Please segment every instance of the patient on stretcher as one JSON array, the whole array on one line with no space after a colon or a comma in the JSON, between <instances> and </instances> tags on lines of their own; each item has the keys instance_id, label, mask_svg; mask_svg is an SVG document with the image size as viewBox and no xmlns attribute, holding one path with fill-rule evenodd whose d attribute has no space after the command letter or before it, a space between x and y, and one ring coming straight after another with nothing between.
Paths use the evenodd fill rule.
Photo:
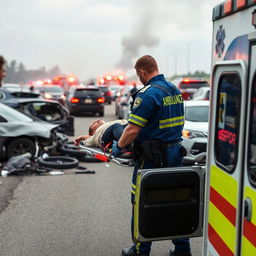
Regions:
<instances>
[{"instance_id":1,"label":"patient on stretcher","mask_svg":"<svg viewBox=\"0 0 256 256\"><path fill-rule=\"evenodd\" d=\"M74 140L74 145L78 146L82 140L84 144L84 145L90 147L95 147L104 148L109 144L111 144L114 140L118 141L121 136L124 129L128 123L125 119L106 122L103 120L99 119L94 121L90 124L88 134L79 136Z\"/></svg>"}]
</instances>

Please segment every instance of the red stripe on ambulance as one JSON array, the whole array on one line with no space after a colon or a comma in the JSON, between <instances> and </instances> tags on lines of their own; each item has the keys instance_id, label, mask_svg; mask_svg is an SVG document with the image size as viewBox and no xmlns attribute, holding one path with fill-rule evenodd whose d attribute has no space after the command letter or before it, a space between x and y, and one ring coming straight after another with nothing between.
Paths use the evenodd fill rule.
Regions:
<instances>
[{"instance_id":1,"label":"red stripe on ambulance","mask_svg":"<svg viewBox=\"0 0 256 256\"><path fill-rule=\"evenodd\" d=\"M211 243L220 256L232 256L234 255L232 251L229 248L224 242L218 234L209 223L208 225L208 236Z\"/></svg>"},{"instance_id":2,"label":"red stripe on ambulance","mask_svg":"<svg viewBox=\"0 0 256 256\"><path fill-rule=\"evenodd\" d=\"M236 208L233 206L221 195L212 187L210 187L210 200L218 209L235 227L236 219Z\"/></svg>"},{"instance_id":3,"label":"red stripe on ambulance","mask_svg":"<svg viewBox=\"0 0 256 256\"><path fill-rule=\"evenodd\" d=\"M250 242L252 244L256 247L256 226L250 222L249 222L245 219L244 218L243 234Z\"/></svg>"}]
</instances>

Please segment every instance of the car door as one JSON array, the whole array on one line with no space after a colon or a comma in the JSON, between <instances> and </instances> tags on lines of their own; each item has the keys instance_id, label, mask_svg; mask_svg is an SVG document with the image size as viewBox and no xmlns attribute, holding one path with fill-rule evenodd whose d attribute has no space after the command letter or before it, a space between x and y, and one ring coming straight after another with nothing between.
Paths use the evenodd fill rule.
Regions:
<instances>
[{"instance_id":1,"label":"car door","mask_svg":"<svg viewBox=\"0 0 256 256\"><path fill-rule=\"evenodd\" d=\"M180 167L138 170L135 198L134 215L134 236L136 240L140 242L147 241L162 240L181 237L189 237L202 236L203 228L203 211L204 189L204 167L196 166Z\"/></svg>"}]
</instances>

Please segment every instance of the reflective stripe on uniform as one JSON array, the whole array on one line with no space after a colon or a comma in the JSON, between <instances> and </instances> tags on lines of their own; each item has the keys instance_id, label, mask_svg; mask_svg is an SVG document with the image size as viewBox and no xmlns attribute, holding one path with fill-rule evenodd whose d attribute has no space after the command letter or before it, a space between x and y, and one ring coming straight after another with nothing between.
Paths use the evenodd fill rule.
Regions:
<instances>
[{"instance_id":1,"label":"reflective stripe on uniform","mask_svg":"<svg viewBox=\"0 0 256 256\"><path fill-rule=\"evenodd\" d=\"M141 177L141 173L140 171L137 175L136 181L136 185L133 184L134 187L135 185L135 198L133 210L133 236L134 242L138 244L138 248L139 250L140 243L137 242L139 240L140 235L139 232L139 207L140 195Z\"/></svg>"},{"instance_id":2,"label":"reflective stripe on uniform","mask_svg":"<svg viewBox=\"0 0 256 256\"><path fill-rule=\"evenodd\" d=\"M175 118L170 118L162 120L159 121L159 127L160 129L172 127L183 125L184 125L184 114L183 116L173 117Z\"/></svg>"},{"instance_id":3,"label":"reflective stripe on uniform","mask_svg":"<svg viewBox=\"0 0 256 256\"><path fill-rule=\"evenodd\" d=\"M145 127L145 126L148 121L148 120L145 119L139 116L134 114L130 114L128 121L129 122L133 123L140 126L141 127Z\"/></svg>"},{"instance_id":4,"label":"reflective stripe on uniform","mask_svg":"<svg viewBox=\"0 0 256 256\"><path fill-rule=\"evenodd\" d=\"M139 255L140 251L140 247L141 243L136 243L135 249L137 254Z\"/></svg>"},{"instance_id":5,"label":"reflective stripe on uniform","mask_svg":"<svg viewBox=\"0 0 256 256\"><path fill-rule=\"evenodd\" d=\"M131 193L134 194L135 194L136 189L136 185L132 184L132 186Z\"/></svg>"}]
</instances>

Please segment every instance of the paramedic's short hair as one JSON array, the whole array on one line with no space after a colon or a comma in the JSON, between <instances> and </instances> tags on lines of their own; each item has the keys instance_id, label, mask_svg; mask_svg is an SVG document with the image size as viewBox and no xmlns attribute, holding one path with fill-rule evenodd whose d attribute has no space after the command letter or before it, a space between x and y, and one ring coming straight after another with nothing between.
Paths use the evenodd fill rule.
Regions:
<instances>
[{"instance_id":1,"label":"paramedic's short hair","mask_svg":"<svg viewBox=\"0 0 256 256\"><path fill-rule=\"evenodd\" d=\"M147 72L147 73L151 73L155 71L158 71L158 66L156 61L153 57L149 55L144 55L146 56L143 56L137 60L135 66L133 67L137 70L141 69Z\"/></svg>"},{"instance_id":2,"label":"paramedic's short hair","mask_svg":"<svg viewBox=\"0 0 256 256\"><path fill-rule=\"evenodd\" d=\"M6 62L3 56L0 56L0 68L2 68L5 64Z\"/></svg>"}]
</instances>

